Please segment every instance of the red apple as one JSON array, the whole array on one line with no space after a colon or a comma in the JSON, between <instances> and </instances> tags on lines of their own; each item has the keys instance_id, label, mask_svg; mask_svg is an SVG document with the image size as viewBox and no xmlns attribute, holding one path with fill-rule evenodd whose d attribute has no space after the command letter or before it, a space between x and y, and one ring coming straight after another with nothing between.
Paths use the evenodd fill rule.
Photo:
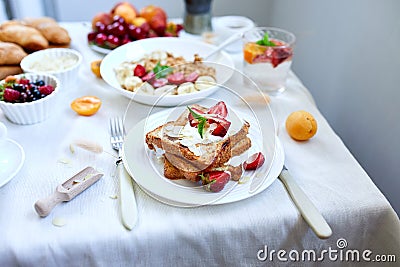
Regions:
<instances>
[{"instance_id":1,"label":"red apple","mask_svg":"<svg viewBox=\"0 0 400 267\"><path fill-rule=\"evenodd\" d=\"M140 12L140 17L142 17L146 19L150 26L157 34L162 35L164 34L166 28L167 22L167 16L165 11L160 7L152 5L148 5L148 6L143 7Z\"/></svg>"}]
</instances>

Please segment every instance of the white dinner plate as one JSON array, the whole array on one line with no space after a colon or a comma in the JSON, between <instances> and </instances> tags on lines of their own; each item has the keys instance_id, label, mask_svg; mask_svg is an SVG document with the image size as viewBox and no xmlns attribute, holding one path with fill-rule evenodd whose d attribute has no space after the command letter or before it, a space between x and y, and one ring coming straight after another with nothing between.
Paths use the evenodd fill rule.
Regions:
<instances>
[{"instance_id":1,"label":"white dinner plate","mask_svg":"<svg viewBox=\"0 0 400 267\"><path fill-rule=\"evenodd\" d=\"M104 57L100 66L100 72L103 80L118 92L128 98L140 103L148 105L165 106L176 106L178 105L192 103L208 96L215 92L219 86L213 86L209 88L191 93L178 95L166 95L161 97L152 95L140 94L123 89L117 80L114 69L119 66L122 62L139 60L151 52L161 50L169 52L176 56L180 56L184 57L186 61L193 61L195 53L201 57L206 55L217 47L200 41L184 39L173 37L159 37L140 40L123 45L113 50ZM213 67L216 69L216 76L217 84L223 84L231 77L234 71L234 63L231 57L225 52L221 51L214 56L208 61L204 63Z\"/></svg>"},{"instance_id":2,"label":"white dinner plate","mask_svg":"<svg viewBox=\"0 0 400 267\"><path fill-rule=\"evenodd\" d=\"M23 149L18 143L13 140L9 139L1 140L0 141L0 187L1 187L8 183L19 171L22 167L25 159L25 154Z\"/></svg>"},{"instance_id":3,"label":"white dinner plate","mask_svg":"<svg viewBox=\"0 0 400 267\"><path fill-rule=\"evenodd\" d=\"M281 173L284 162L284 152L283 147L278 138L277 140L276 153L274 161L273 160L272 166L265 180L257 190L252 193L245 193L245 190L239 190L234 193L236 194L230 194L227 196L219 199L210 204L215 205L236 202L248 198L257 194L263 191L269 187L276 179L279 175ZM165 198L154 194L150 191L142 187L140 188L153 198L165 204L178 207L195 207L199 205L192 205L185 202L180 202ZM245 186L247 191L249 189L248 186ZM251 180L246 182L250 184Z\"/></svg>"},{"instance_id":4,"label":"white dinner plate","mask_svg":"<svg viewBox=\"0 0 400 267\"><path fill-rule=\"evenodd\" d=\"M278 176L283 166L284 157L282 149L279 145L274 131L261 135L261 125L256 118L243 110L234 110L238 117L244 119L250 123L250 127L248 136L252 141L252 146L238 161L242 162L249 156L256 152L260 151L264 154L266 159L264 165L255 171L246 171L241 179L248 182L239 183L234 181L230 181L221 192L215 193L206 191L200 183L194 183L187 180L171 180L164 177L163 172L163 163L154 151L148 149L145 140L145 134L162 124L175 118L183 111L184 107L176 107L178 108L162 111L151 115L134 126L127 134L124 143L122 156L125 167L128 172L139 186L152 197L167 204L184 207L192 207L196 206L221 204L233 202L248 198L266 189ZM261 185L253 192L249 189L253 179L263 179Z\"/></svg>"}]
</instances>

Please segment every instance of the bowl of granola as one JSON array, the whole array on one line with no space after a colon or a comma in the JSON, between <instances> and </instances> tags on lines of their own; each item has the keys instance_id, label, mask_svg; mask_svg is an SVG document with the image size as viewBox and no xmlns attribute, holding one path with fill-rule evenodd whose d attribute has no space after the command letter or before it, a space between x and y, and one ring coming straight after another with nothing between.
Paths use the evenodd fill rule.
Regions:
<instances>
[{"instance_id":1,"label":"bowl of granola","mask_svg":"<svg viewBox=\"0 0 400 267\"><path fill-rule=\"evenodd\" d=\"M165 106L174 106L191 103L211 95L232 76L234 65L232 58L226 52L220 52L206 61L201 58L211 52L216 46L193 40L163 37L165 38L156 38L146 39L126 44L114 50L103 59L100 68L100 72L104 81L120 94L139 103L150 105Z\"/></svg>"}]
</instances>

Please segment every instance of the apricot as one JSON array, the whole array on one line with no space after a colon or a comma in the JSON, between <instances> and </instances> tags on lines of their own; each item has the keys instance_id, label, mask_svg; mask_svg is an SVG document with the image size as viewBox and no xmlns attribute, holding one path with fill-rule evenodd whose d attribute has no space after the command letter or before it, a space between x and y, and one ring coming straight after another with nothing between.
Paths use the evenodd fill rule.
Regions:
<instances>
[{"instance_id":1,"label":"apricot","mask_svg":"<svg viewBox=\"0 0 400 267\"><path fill-rule=\"evenodd\" d=\"M138 13L138 12L134 6L131 3L127 2L122 2L117 4L112 8L111 13L114 16L118 15L119 16L123 18L128 23L132 24L134 19L137 17Z\"/></svg>"},{"instance_id":2,"label":"apricot","mask_svg":"<svg viewBox=\"0 0 400 267\"><path fill-rule=\"evenodd\" d=\"M91 62L91 71L97 76L95 77L101 78L100 67L102 60L96 60Z\"/></svg>"},{"instance_id":3,"label":"apricot","mask_svg":"<svg viewBox=\"0 0 400 267\"><path fill-rule=\"evenodd\" d=\"M299 141L303 141L307 140L311 138L316 134L317 130L317 123L313 115L308 112L303 110L299 110L291 113L288 117L286 121L286 129L289 135L294 139Z\"/></svg>"}]
</instances>

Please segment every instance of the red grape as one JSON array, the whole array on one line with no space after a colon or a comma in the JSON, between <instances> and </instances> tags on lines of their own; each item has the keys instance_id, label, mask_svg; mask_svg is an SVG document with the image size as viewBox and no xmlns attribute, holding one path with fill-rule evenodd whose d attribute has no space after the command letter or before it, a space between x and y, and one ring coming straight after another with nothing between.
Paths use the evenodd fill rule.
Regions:
<instances>
[{"instance_id":1,"label":"red grape","mask_svg":"<svg viewBox=\"0 0 400 267\"><path fill-rule=\"evenodd\" d=\"M120 45L120 39L118 37L111 34L107 36L107 41L106 41L108 46L111 48L115 48Z\"/></svg>"},{"instance_id":2,"label":"red grape","mask_svg":"<svg viewBox=\"0 0 400 267\"><path fill-rule=\"evenodd\" d=\"M100 46L104 45L104 44L107 39L107 35L106 35L103 33L98 33L95 38L95 43Z\"/></svg>"}]
</instances>

